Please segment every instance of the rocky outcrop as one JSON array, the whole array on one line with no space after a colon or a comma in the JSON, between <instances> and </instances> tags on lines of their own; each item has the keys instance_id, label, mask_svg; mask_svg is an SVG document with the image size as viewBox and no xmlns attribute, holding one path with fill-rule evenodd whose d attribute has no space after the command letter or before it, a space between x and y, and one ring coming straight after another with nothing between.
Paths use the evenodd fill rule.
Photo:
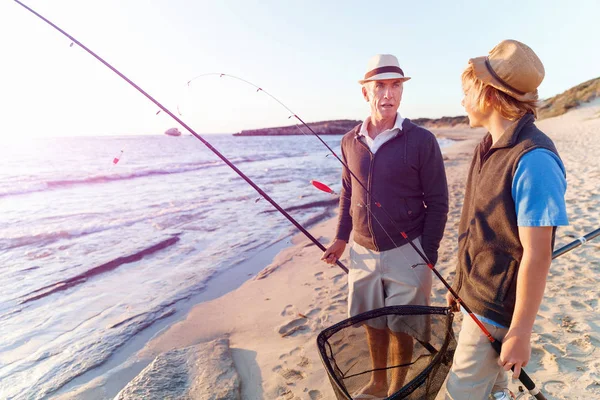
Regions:
<instances>
[{"instance_id":1,"label":"rocky outcrop","mask_svg":"<svg viewBox=\"0 0 600 400\"><path fill-rule=\"evenodd\" d=\"M114 399L123 400L145 399L152 400L174 399L189 400L240 400L240 380L232 358L228 339L220 339L214 341L171 351L161 354L122 390Z\"/></svg>"}]
</instances>

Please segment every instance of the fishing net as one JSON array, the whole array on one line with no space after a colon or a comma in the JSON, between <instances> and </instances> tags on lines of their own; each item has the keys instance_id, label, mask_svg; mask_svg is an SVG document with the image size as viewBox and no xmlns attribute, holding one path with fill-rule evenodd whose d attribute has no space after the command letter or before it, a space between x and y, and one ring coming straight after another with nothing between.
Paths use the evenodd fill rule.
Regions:
<instances>
[{"instance_id":1,"label":"fishing net","mask_svg":"<svg viewBox=\"0 0 600 400\"><path fill-rule=\"evenodd\" d=\"M338 400L357 399L434 399L441 387L451 366L456 343L452 327L453 315L449 308L422 306L390 306L363 313L343 321L321 332L317 339L319 352ZM384 387L380 387L371 397L360 394L373 376L381 383L383 377Z\"/></svg>"}]
</instances>

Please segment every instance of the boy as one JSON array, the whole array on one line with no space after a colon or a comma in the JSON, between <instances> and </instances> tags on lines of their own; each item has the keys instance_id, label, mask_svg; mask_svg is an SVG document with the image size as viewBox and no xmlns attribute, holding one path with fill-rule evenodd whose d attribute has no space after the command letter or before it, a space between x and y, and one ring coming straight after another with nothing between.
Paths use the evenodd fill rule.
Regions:
<instances>
[{"instance_id":1,"label":"boy","mask_svg":"<svg viewBox=\"0 0 600 400\"><path fill-rule=\"evenodd\" d=\"M537 89L544 77L544 67L535 53L525 44L512 40L505 40L492 49L488 56L471 59L462 76L464 98L462 102L472 127L484 126L489 132L477 147L469 172L459 230L459 250L455 289L495 338L504 342L499 356L470 317L464 317L453 364L446 383L445 398L458 400L473 399L487 399L493 392L495 397L510 396L506 371L514 367L513 378L518 377L521 368L527 365L531 352L530 341L533 325L543 296L547 274L550 266L556 226L568 224L564 196L566 189L565 169L552 140L534 125L538 96ZM454 299L449 295L448 302L453 305Z\"/></svg>"}]
</instances>

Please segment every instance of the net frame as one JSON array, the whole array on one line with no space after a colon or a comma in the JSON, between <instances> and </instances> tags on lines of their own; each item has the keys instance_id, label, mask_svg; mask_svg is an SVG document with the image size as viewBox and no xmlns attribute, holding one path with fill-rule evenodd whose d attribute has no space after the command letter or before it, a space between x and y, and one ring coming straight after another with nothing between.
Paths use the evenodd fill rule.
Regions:
<instances>
[{"instance_id":1,"label":"net frame","mask_svg":"<svg viewBox=\"0 0 600 400\"><path fill-rule=\"evenodd\" d=\"M353 400L342 380L344 375L336 364L331 345L328 340L343 329L364 324L369 320L393 315L402 316L431 316L436 315L445 317L445 332L442 344L437 350L429 342L425 342L413 337L418 342L434 356L427 365L399 390L384 399L389 400L405 399L423 385L431 375L436 373L442 364L446 365L448 370L450 369L456 345L455 335L452 327L454 316L451 308L447 307L421 306L415 305L403 305L399 306L389 306L365 312L344 320L322 331L317 338L318 351L335 393L338 400ZM395 368L400 366L389 366L385 369ZM438 386L435 392L440 391Z\"/></svg>"}]
</instances>

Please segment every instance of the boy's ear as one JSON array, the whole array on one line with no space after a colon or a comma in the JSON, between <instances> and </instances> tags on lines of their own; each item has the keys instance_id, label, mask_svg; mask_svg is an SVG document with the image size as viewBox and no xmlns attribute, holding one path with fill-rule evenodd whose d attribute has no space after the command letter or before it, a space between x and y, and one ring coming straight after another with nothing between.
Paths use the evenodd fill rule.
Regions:
<instances>
[{"instance_id":1,"label":"boy's ear","mask_svg":"<svg viewBox=\"0 0 600 400\"><path fill-rule=\"evenodd\" d=\"M492 97L490 91L486 90L484 94L484 101L485 109L481 111L485 112L491 108L493 108L493 104Z\"/></svg>"}]
</instances>

